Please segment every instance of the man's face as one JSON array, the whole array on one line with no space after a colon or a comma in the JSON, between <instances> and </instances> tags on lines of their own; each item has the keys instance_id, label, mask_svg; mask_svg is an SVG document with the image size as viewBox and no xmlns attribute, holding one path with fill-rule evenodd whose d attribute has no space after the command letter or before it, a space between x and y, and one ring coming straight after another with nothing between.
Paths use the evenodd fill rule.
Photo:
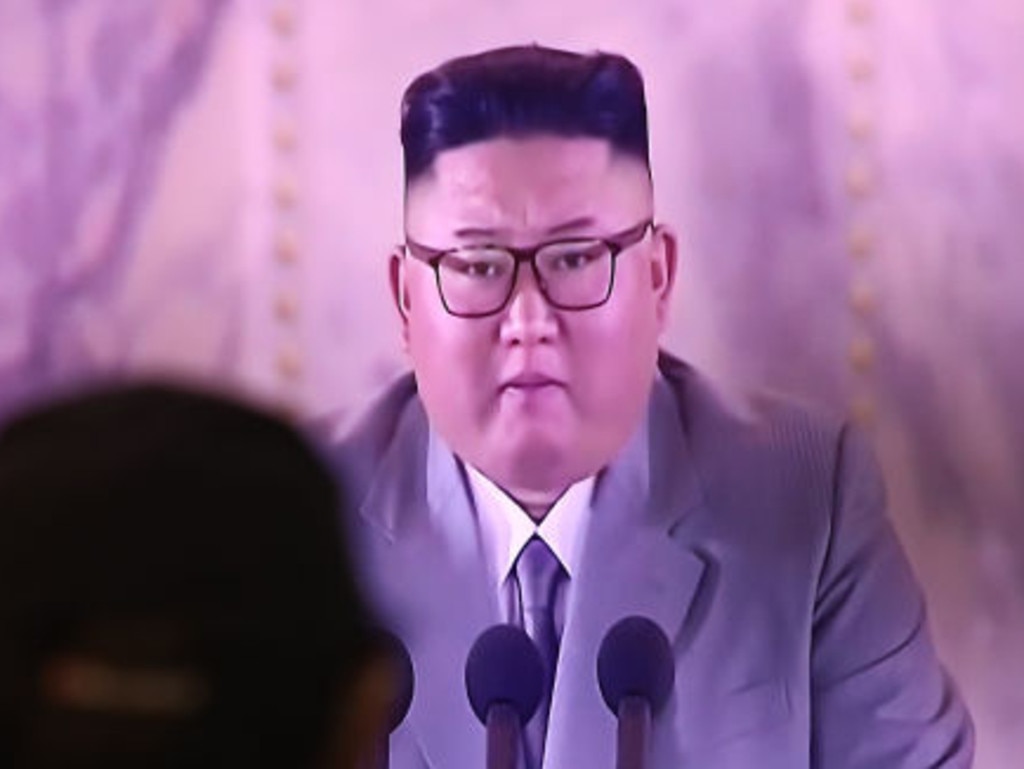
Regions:
<instances>
[{"instance_id":1,"label":"man's face","mask_svg":"<svg viewBox=\"0 0 1024 769\"><path fill-rule=\"evenodd\" d=\"M403 321L403 337L416 374L419 391L433 426L458 456L483 472L526 506L544 508L570 484L602 469L620 450L643 418L675 271L675 240L660 226L618 255L613 290L605 305L577 312L553 308L539 291L533 272L523 263L511 299L499 313L481 318L454 317L443 306L434 271L426 262L396 253L391 260L391 284ZM529 247L555 240L610 236L652 218L652 191L644 163L614 152L604 139L545 137L487 140L440 153L431 172L411 185L406 200L406 228L409 239L439 250L471 245Z\"/></svg>"}]
</instances>

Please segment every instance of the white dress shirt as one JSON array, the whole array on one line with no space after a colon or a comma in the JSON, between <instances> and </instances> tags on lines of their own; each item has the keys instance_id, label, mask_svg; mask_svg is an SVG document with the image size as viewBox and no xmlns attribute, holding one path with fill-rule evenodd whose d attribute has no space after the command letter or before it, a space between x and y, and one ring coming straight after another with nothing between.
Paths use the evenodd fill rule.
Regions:
<instances>
[{"instance_id":1,"label":"white dress shirt","mask_svg":"<svg viewBox=\"0 0 1024 769\"><path fill-rule=\"evenodd\" d=\"M592 476L575 483L566 490L538 525L520 505L492 481L467 463L466 468L470 495L476 512L478 531L491 583L496 594L503 621L515 624L522 622L521 602L514 573L515 564L521 550L535 533L543 540L556 556L569 577L556 598L555 623L559 636L564 628L565 612L574 576L578 570L584 534L589 521L594 480Z\"/></svg>"}]
</instances>

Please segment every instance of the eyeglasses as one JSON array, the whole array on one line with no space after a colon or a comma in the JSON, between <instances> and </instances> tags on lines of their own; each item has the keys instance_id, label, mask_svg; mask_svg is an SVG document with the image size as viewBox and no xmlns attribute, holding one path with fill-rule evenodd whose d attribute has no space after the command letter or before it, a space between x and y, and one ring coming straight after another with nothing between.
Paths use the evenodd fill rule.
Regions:
<instances>
[{"instance_id":1,"label":"eyeglasses","mask_svg":"<svg viewBox=\"0 0 1024 769\"><path fill-rule=\"evenodd\" d=\"M547 242L532 248L516 248L487 245L462 246L445 250L433 249L406 238L405 248L407 253L433 268L442 302L448 313L461 318L480 318L500 312L509 302L515 287L520 266L524 262L529 262L541 293L549 304L558 309L575 311L595 308L607 302L613 290L617 257L625 250L642 240L653 221L648 219L622 232L603 238L581 238Z\"/></svg>"}]
</instances>

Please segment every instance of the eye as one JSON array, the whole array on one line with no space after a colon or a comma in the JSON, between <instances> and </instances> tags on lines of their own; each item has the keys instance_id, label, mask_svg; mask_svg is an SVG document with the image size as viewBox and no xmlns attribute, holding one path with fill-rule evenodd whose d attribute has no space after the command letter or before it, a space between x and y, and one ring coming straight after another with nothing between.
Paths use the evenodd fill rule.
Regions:
<instances>
[{"instance_id":1,"label":"eye","mask_svg":"<svg viewBox=\"0 0 1024 769\"><path fill-rule=\"evenodd\" d=\"M606 246L600 242L587 242L589 243L569 244L555 247L543 253L543 263L546 270L552 272L570 272L582 270L605 258L609 254Z\"/></svg>"},{"instance_id":2,"label":"eye","mask_svg":"<svg viewBox=\"0 0 1024 769\"><path fill-rule=\"evenodd\" d=\"M484 278L491 278L495 277L501 273L500 265L493 262L480 261L478 262L468 262L465 267L464 272L471 277Z\"/></svg>"},{"instance_id":3,"label":"eye","mask_svg":"<svg viewBox=\"0 0 1024 769\"><path fill-rule=\"evenodd\" d=\"M483 250L464 250L449 254L442 260L441 265L444 269L462 278L481 281L486 281L502 279L508 274L510 267L508 255L502 252Z\"/></svg>"}]
</instances>

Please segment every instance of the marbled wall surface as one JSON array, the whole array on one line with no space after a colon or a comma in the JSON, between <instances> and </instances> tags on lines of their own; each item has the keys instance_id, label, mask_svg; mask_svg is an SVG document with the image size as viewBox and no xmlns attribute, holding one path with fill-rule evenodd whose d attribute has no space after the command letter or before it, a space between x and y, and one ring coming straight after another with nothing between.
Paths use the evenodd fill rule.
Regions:
<instances>
[{"instance_id":1,"label":"marbled wall surface","mask_svg":"<svg viewBox=\"0 0 1024 769\"><path fill-rule=\"evenodd\" d=\"M213 91L233 98L234 78L223 73L225 2L122 3L115 0L78 2L0 1L0 387L5 402L96 372L162 365L228 373L238 356L239 323L226 308L244 292L235 264L241 158L231 151L231 129L224 124L239 118Z\"/></svg>"},{"instance_id":2,"label":"marbled wall surface","mask_svg":"<svg viewBox=\"0 0 1024 769\"><path fill-rule=\"evenodd\" d=\"M608 0L485 2L461 0L0 0L0 410L90 377L160 371L206 379L254 392L309 416L356 407L403 365L385 283L384 255L401 236L398 98L412 75L450 56L517 41L622 51L636 60L647 75L659 217L677 226L684 246L682 279L668 345L724 379L789 392L807 401L854 414L872 434L887 472L896 522L928 592L938 642L976 714L980 769L1018 767L1024 749L1024 303L1024 4L1017 0L648 0L637 5Z\"/></svg>"}]
</instances>

